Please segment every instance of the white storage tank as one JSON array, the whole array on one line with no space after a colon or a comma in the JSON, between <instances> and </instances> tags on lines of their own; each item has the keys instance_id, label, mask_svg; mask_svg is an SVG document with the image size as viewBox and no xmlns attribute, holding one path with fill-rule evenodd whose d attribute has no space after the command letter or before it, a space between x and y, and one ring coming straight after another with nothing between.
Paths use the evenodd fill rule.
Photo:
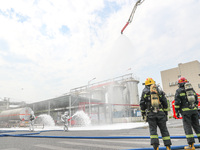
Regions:
<instances>
[{"instance_id":1,"label":"white storage tank","mask_svg":"<svg viewBox=\"0 0 200 150\"><path fill-rule=\"evenodd\" d=\"M83 91L78 94L80 97L89 98L90 93L86 91Z\"/></svg>"},{"instance_id":2,"label":"white storage tank","mask_svg":"<svg viewBox=\"0 0 200 150\"><path fill-rule=\"evenodd\" d=\"M114 107L114 111L122 111L124 108L123 104L125 104L124 96L123 95L123 91L125 87L123 85L117 84L113 84L109 86L108 89L108 94L107 92L108 96L108 103L110 104L114 104L113 107ZM122 104L123 105L118 105L118 104Z\"/></svg>"},{"instance_id":3,"label":"white storage tank","mask_svg":"<svg viewBox=\"0 0 200 150\"><path fill-rule=\"evenodd\" d=\"M103 103L105 102L105 89L101 87L99 88L97 88L91 91L91 95L92 99L99 100Z\"/></svg>"},{"instance_id":4,"label":"white storage tank","mask_svg":"<svg viewBox=\"0 0 200 150\"><path fill-rule=\"evenodd\" d=\"M138 85L139 81L134 79L130 79L126 81L126 87L128 92L126 93L128 94L127 97L130 105L131 104L139 104L139 100Z\"/></svg>"}]
</instances>

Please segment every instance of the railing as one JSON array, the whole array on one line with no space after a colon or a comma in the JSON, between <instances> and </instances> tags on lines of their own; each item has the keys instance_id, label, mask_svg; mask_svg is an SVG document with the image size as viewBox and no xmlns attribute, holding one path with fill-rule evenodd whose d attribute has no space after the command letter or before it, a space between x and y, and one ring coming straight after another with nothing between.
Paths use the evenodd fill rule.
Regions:
<instances>
[{"instance_id":1,"label":"railing","mask_svg":"<svg viewBox=\"0 0 200 150\"><path fill-rule=\"evenodd\" d=\"M86 85L79 87L71 89L69 93L63 94L66 95L75 94L80 92L88 90L88 87L89 88L93 89L105 86L112 84L116 82L123 82L131 80L134 80L139 81L139 78L135 76L133 76L133 73L129 73L131 74L126 74L122 76L116 77L111 79L105 80L98 82L90 84L89 87L87 86L89 85Z\"/></svg>"}]
</instances>

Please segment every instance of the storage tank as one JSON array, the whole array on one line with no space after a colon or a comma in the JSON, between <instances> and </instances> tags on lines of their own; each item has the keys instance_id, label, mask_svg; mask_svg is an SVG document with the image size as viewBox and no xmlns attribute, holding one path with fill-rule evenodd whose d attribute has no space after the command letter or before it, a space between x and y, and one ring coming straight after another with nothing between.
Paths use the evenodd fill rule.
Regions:
<instances>
[{"instance_id":1,"label":"storage tank","mask_svg":"<svg viewBox=\"0 0 200 150\"><path fill-rule=\"evenodd\" d=\"M99 100L104 103L105 101L105 89L101 87L99 88L97 88L91 91L91 95L92 99Z\"/></svg>"},{"instance_id":2,"label":"storage tank","mask_svg":"<svg viewBox=\"0 0 200 150\"><path fill-rule=\"evenodd\" d=\"M127 92L128 96L127 94L128 102L130 104L139 104L139 100L138 85L139 81L134 79L129 79L131 80L126 81Z\"/></svg>"},{"instance_id":3,"label":"storage tank","mask_svg":"<svg viewBox=\"0 0 200 150\"><path fill-rule=\"evenodd\" d=\"M89 98L90 93L86 91L83 91L79 93L79 95L80 97Z\"/></svg>"},{"instance_id":4,"label":"storage tank","mask_svg":"<svg viewBox=\"0 0 200 150\"><path fill-rule=\"evenodd\" d=\"M123 85L117 84L112 84L114 85L110 85L108 88L108 103L113 104L115 105L113 106L115 111L120 111L124 109L124 106L122 105L116 105L119 104L125 104L124 96L123 95L123 91L125 87Z\"/></svg>"},{"instance_id":5,"label":"storage tank","mask_svg":"<svg viewBox=\"0 0 200 150\"><path fill-rule=\"evenodd\" d=\"M0 121L4 121L15 120L21 120L28 121L29 119L30 113L31 115L32 109L29 107L24 107L26 108L21 108L15 109L5 110L0 113Z\"/></svg>"},{"instance_id":6,"label":"storage tank","mask_svg":"<svg viewBox=\"0 0 200 150\"><path fill-rule=\"evenodd\" d=\"M124 104L123 91L125 87L123 85L117 84L113 84L109 86L107 91L108 97L108 103L115 104Z\"/></svg>"},{"instance_id":7,"label":"storage tank","mask_svg":"<svg viewBox=\"0 0 200 150\"><path fill-rule=\"evenodd\" d=\"M113 88L113 103L116 104L125 104L123 93L123 91L125 87L122 85L114 85Z\"/></svg>"}]
</instances>

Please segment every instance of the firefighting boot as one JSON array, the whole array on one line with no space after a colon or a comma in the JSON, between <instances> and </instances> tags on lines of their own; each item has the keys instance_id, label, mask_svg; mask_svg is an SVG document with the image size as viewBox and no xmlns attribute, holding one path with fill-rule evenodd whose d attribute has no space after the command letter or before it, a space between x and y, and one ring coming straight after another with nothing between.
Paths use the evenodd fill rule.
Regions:
<instances>
[{"instance_id":1,"label":"firefighting boot","mask_svg":"<svg viewBox=\"0 0 200 150\"><path fill-rule=\"evenodd\" d=\"M159 150L159 144L153 144L153 146L154 150Z\"/></svg>"},{"instance_id":2,"label":"firefighting boot","mask_svg":"<svg viewBox=\"0 0 200 150\"><path fill-rule=\"evenodd\" d=\"M170 144L169 146L166 146L166 150L171 150Z\"/></svg>"},{"instance_id":3,"label":"firefighting boot","mask_svg":"<svg viewBox=\"0 0 200 150\"><path fill-rule=\"evenodd\" d=\"M194 143L193 143L189 144L189 145L184 147L184 149L189 150L195 150Z\"/></svg>"}]
</instances>

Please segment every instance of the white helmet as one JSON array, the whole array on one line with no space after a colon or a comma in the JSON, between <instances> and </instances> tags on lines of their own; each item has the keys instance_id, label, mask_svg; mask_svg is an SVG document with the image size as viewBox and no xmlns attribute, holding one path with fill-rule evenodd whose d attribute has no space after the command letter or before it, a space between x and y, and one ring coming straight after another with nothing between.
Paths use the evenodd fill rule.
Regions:
<instances>
[{"instance_id":1,"label":"white helmet","mask_svg":"<svg viewBox=\"0 0 200 150\"><path fill-rule=\"evenodd\" d=\"M64 114L64 115L68 115L68 111L67 110Z\"/></svg>"},{"instance_id":2,"label":"white helmet","mask_svg":"<svg viewBox=\"0 0 200 150\"><path fill-rule=\"evenodd\" d=\"M34 113L35 112L31 111L31 115L34 115Z\"/></svg>"}]
</instances>

